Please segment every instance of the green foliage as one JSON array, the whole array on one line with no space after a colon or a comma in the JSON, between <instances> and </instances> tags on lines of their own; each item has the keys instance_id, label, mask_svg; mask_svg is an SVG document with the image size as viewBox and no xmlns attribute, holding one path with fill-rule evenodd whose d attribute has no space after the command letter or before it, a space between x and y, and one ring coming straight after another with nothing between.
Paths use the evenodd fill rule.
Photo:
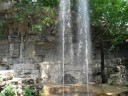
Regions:
<instances>
[{"instance_id":1,"label":"green foliage","mask_svg":"<svg viewBox=\"0 0 128 96\"><path fill-rule=\"evenodd\" d=\"M128 1L124 0L90 0L90 8L91 24L94 26L101 26L101 28L104 28L106 33L112 35L113 42L112 40L113 45L118 45L120 43L124 42L128 37L128 31L126 29L128 26L127 27L128 21Z\"/></svg>"},{"instance_id":2,"label":"green foliage","mask_svg":"<svg viewBox=\"0 0 128 96\"><path fill-rule=\"evenodd\" d=\"M53 7L57 6L57 5L59 1L60 0L14 0L15 4L21 3L20 4L24 5L28 4L26 5L31 4L35 4L36 5L37 4L43 6L48 6Z\"/></svg>"},{"instance_id":3,"label":"green foliage","mask_svg":"<svg viewBox=\"0 0 128 96\"><path fill-rule=\"evenodd\" d=\"M26 88L22 91L24 91L24 95L22 96L34 96L32 94L32 90L28 88Z\"/></svg>"},{"instance_id":4,"label":"green foliage","mask_svg":"<svg viewBox=\"0 0 128 96\"><path fill-rule=\"evenodd\" d=\"M15 91L14 87L10 84L9 84L5 86L4 90L1 91L0 96L15 96Z\"/></svg>"},{"instance_id":5,"label":"green foliage","mask_svg":"<svg viewBox=\"0 0 128 96\"><path fill-rule=\"evenodd\" d=\"M49 26L55 23L55 15L56 17L55 10L56 5L57 7L58 1L59 0L14 0L13 3L14 4L13 7L13 14L11 14L12 16L11 15L12 19L11 17L12 20L20 23L21 22L25 22L30 24L31 27L32 25L32 32L42 32L42 30L44 30L46 26ZM8 21L8 17L7 20L1 20L0 21L0 38L4 37L4 36L8 34L5 34L5 30L3 30L8 28L5 28L6 22L7 21Z\"/></svg>"},{"instance_id":6,"label":"green foliage","mask_svg":"<svg viewBox=\"0 0 128 96\"><path fill-rule=\"evenodd\" d=\"M32 26L32 31L35 32L41 32L45 26L49 26L55 23L55 9L52 7L54 7L58 4L58 0L37 0L37 2L34 2L30 0L20 0L22 1L15 0L15 8L14 19L19 22L23 22L26 21L31 22Z\"/></svg>"}]
</instances>

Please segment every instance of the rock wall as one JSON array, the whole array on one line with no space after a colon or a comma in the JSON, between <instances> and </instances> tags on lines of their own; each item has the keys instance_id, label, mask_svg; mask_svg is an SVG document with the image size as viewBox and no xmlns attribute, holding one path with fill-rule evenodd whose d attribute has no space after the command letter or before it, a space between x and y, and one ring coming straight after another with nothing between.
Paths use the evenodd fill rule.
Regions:
<instances>
[{"instance_id":1,"label":"rock wall","mask_svg":"<svg viewBox=\"0 0 128 96\"><path fill-rule=\"evenodd\" d=\"M110 46L104 46L104 56L105 72L106 76L109 84L124 85L128 86L128 81L127 83L128 77L127 79L128 75L127 73L128 69L128 53L127 55L128 51L128 47L127 43L125 44L124 44L115 48L115 49L112 50L111 51ZM101 59L100 48L96 46L98 45L94 43L93 46L94 50L93 48L93 70L94 68L93 72L95 76L94 76L95 78L93 79L96 79L96 82L100 82L101 84L100 67L101 61L100 57ZM108 45L110 44L106 44L104 45ZM108 43L107 41L106 43Z\"/></svg>"},{"instance_id":2,"label":"rock wall","mask_svg":"<svg viewBox=\"0 0 128 96\"><path fill-rule=\"evenodd\" d=\"M22 62L20 62L20 54L21 54L20 50L21 46L21 42L17 40L12 42L8 41L9 40L0 41L0 70L6 70L10 69L15 71L15 75L16 77L29 78L41 78L42 82L62 83L63 73L62 66L62 62L60 58L58 47L58 41L56 36L54 36L48 35L46 40L41 40L38 35L28 35L24 40L24 44L22 52ZM105 53L105 70L109 85L110 84L117 84L128 85L127 79L128 75L127 73L128 71L128 53L127 55L128 50L128 46L124 44L124 46L116 48L116 50L109 51L109 47L105 47L104 51ZM73 65L68 62L70 61L66 61L65 68L65 72L66 82L64 83L85 83L85 79L86 79L85 75L83 74L83 70L82 65ZM95 42L94 44L93 42L93 49L92 51L93 55L92 64L90 65L93 70L90 71L94 73L91 80L97 83L101 83L100 70L100 54L101 56L100 49ZM10 51L12 50L10 46L13 42L13 51L11 54Z\"/></svg>"}]
</instances>

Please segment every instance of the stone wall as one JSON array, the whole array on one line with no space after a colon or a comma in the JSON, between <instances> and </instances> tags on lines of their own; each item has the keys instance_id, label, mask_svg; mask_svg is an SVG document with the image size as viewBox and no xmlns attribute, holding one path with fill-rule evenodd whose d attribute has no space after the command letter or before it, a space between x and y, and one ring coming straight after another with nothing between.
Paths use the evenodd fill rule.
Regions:
<instances>
[{"instance_id":1,"label":"stone wall","mask_svg":"<svg viewBox=\"0 0 128 96\"><path fill-rule=\"evenodd\" d=\"M41 78L42 82L62 83L63 74L61 56L60 58L58 47L58 41L56 36L53 36L49 35L45 41L40 39L38 35L27 35L29 36L25 37L24 44L22 52L22 62L20 62L20 48L21 42L17 40L13 42L9 42L8 40L0 41L0 70L6 70L10 69L15 71L15 75L16 77L29 78ZM105 47L104 51L105 53L105 70L108 80L109 84L120 84L127 85L128 76L127 71L128 73L128 53L127 55L128 50L128 46L127 45L120 47L116 48L116 50L109 50L110 47ZM81 83L85 82L86 76L85 78L85 74L83 74L83 70L82 65L74 65L70 64L68 59L65 65L65 74L66 78L67 78L65 83ZM94 71L90 70L92 72L96 73L98 74L92 74L94 75L92 79L97 83L101 83L101 79L99 74L98 73L100 73L100 48L96 46L98 45L95 43L93 43L92 50L93 55L92 64L90 65L93 70ZM13 53L11 56L10 49L10 44L12 44L13 43Z\"/></svg>"},{"instance_id":2,"label":"stone wall","mask_svg":"<svg viewBox=\"0 0 128 96\"><path fill-rule=\"evenodd\" d=\"M128 51L128 47L127 43L123 45L121 45L112 50L111 51L110 46L104 46L104 55L105 55L104 57L105 71L108 82L110 84L124 85L128 86L128 81L127 83L128 77L127 79L128 75L127 73L128 69L128 53L127 55ZM97 82L101 82L100 71L100 67L101 59L100 61L101 56L100 52L100 48L96 46L98 44L93 44L93 65L95 76L94 76Z\"/></svg>"}]
</instances>

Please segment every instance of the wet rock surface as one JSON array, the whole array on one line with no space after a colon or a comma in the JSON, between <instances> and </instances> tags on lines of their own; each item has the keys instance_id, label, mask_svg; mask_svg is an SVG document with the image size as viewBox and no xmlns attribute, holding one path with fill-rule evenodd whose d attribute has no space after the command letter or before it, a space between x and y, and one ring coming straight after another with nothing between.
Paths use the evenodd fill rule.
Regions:
<instances>
[{"instance_id":1,"label":"wet rock surface","mask_svg":"<svg viewBox=\"0 0 128 96\"><path fill-rule=\"evenodd\" d=\"M117 95L118 96L128 96L128 91L124 92L123 92Z\"/></svg>"},{"instance_id":2,"label":"wet rock surface","mask_svg":"<svg viewBox=\"0 0 128 96\"><path fill-rule=\"evenodd\" d=\"M85 87L88 85L74 84L65 84L64 88L63 89L63 85L49 84L45 84L43 90L41 91L43 91L41 96L63 96L63 91L65 94L65 96L86 96L88 94L87 91L88 89ZM105 84L103 85L95 86L91 86L89 89L89 94L91 94L91 96L128 96L127 93L128 93L128 89L127 87L117 86L113 86Z\"/></svg>"},{"instance_id":3,"label":"wet rock surface","mask_svg":"<svg viewBox=\"0 0 128 96\"><path fill-rule=\"evenodd\" d=\"M64 79L64 84L76 84L77 82L78 81L74 78L76 77L74 77L69 74L65 74L61 81L62 84Z\"/></svg>"}]
</instances>

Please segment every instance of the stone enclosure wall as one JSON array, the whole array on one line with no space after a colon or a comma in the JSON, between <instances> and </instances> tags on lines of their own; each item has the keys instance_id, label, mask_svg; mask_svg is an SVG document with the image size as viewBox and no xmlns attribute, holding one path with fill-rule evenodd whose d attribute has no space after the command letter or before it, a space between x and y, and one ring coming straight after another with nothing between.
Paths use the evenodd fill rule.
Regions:
<instances>
[{"instance_id":1,"label":"stone enclosure wall","mask_svg":"<svg viewBox=\"0 0 128 96\"><path fill-rule=\"evenodd\" d=\"M20 48L21 48L21 44L18 40L14 42L9 42L8 40L0 41L0 70L8 70L10 69L15 71L15 77L29 78L33 78L38 79L36 78L41 78L42 82L62 83L62 63L59 57L59 51L57 45L58 47L56 36L54 36L48 35L47 37L48 39L44 41L43 40L39 40L39 36L37 35L28 35L24 42L22 53L21 53ZM124 46L119 47L114 50L110 51L108 46L104 48L105 58L105 70L107 79L109 84L115 84L128 85L127 79L128 75L128 56L127 51L128 53L128 46L126 45L122 45ZM68 63L68 60L65 65L65 83L83 83L86 78L84 74L83 75L82 65L75 65L75 66ZM92 81L97 83L101 83L100 70L100 55L101 57L100 49L95 42L92 47L93 49L93 57L92 62L94 62L90 65L93 70L93 72L91 69L93 76ZM10 44L11 44L13 43L13 52L10 53L11 49ZM22 54L22 58L22 62L20 62L21 56L20 54Z\"/></svg>"}]
</instances>

